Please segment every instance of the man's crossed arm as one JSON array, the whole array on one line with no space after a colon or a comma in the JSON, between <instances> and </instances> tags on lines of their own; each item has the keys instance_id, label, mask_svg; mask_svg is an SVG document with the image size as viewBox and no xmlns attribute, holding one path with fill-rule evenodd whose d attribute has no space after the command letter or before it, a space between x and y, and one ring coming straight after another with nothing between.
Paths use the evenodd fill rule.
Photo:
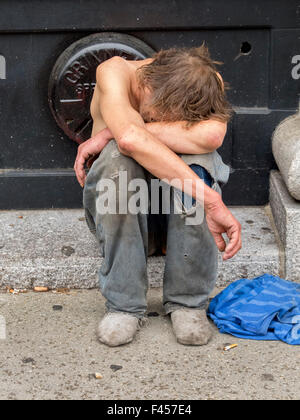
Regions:
<instances>
[{"instance_id":1,"label":"man's crossed arm","mask_svg":"<svg viewBox=\"0 0 300 420\"><path fill-rule=\"evenodd\" d=\"M219 122L215 120L208 120L196 124L187 130L185 121L171 122L157 122L145 123L145 129L162 143L166 145L171 150L176 153L183 154L204 154L212 152L222 145L226 132L227 124ZM88 161L88 166L91 166L91 164L110 140L114 138L112 133L107 127L87 141L81 147L82 156L81 163L81 167L77 169L80 176L79 183L83 184L86 175L84 169L85 162Z\"/></svg>"},{"instance_id":2,"label":"man's crossed arm","mask_svg":"<svg viewBox=\"0 0 300 420\"><path fill-rule=\"evenodd\" d=\"M222 145L227 129L227 124L214 120L209 120L205 121L202 121L187 129L185 121L172 122L170 123L162 122L146 123L146 129L174 152L182 154L202 154L209 153L217 149Z\"/></svg>"},{"instance_id":3,"label":"man's crossed arm","mask_svg":"<svg viewBox=\"0 0 300 420\"><path fill-rule=\"evenodd\" d=\"M111 136L116 140L121 153L131 157L157 178L167 180L172 186L174 180L180 180L182 185L188 180L192 180L183 191L197 199L202 194L196 190L200 187L204 192L204 206L208 226L220 251L224 252L223 259L228 259L234 256L241 247L241 226L224 204L219 194L203 183L190 167L175 153L191 153L194 149L194 154L207 153L215 149L224 138L225 130L221 136L221 130L208 136L209 124L205 124L206 135L202 134L203 142L199 141L199 131L193 132L193 136L188 136L189 131L184 128L182 122L167 124L151 123L147 126L140 115L131 105L129 98L128 86L130 82L122 62L107 62L106 66L99 66L97 72L97 84L96 88L100 89L100 106L102 116L108 128L103 131L103 135L97 135L95 140L91 139L80 146L74 168L79 182L83 186L85 178L84 163L89 156L99 152L95 151L99 146L103 148ZM181 131L190 140L188 149L181 149L179 145L187 142L177 135ZM222 234L227 233L229 240L227 246ZM153 135L159 130L160 136Z\"/></svg>"}]
</instances>

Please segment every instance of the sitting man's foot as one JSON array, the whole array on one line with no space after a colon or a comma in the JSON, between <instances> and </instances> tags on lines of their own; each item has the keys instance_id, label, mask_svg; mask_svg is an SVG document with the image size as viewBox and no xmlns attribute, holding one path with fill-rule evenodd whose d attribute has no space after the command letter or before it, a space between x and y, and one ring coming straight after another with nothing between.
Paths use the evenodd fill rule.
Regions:
<instances>
[{"instance_id":1,"label":"sitting man's foot","mask_svg":"<svg viewBox=\"0 0 300 420\"><path fill-rule=\"evenodd\" d=\"M123 345L128 343L132 341L138 329L139 325L139 320L137 317L121 312L108 312L103 318L100 322L97 333L100 342L112 347Z\"/></svg>"},{"instance_id":2,"label":"sitting man's foot","mask_svg":"<svg viewBox=\"0 0 300 420\"><path fill-rule=\"evenodd\" d=\"M212 330L206 315L206 311L197 309L189 308L181 308L176 310L171 313L171 318L174 332L178 342L185 345L206 345L212 336Z\"/></svg>"}]
</instances>

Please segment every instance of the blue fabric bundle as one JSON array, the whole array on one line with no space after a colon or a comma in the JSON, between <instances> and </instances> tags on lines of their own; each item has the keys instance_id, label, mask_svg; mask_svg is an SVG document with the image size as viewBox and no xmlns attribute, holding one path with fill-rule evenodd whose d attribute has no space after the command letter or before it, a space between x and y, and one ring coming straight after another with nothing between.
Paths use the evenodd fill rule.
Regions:
<instances>
[{"instance_id":1,"label":"blue fabric bundle","mask_svg":"<svg viewBox=\"0 0 300 420\"><path fill-rule=\"evenodd\" d=\"M208 314L222 333L228 333L237 337L258 340L280 340L289 344L300 345L300 284L290 282L268 274L265 274L252 280L246 279L242 279L235 282L230 285L212 300L209 306Z\"/></svg>"}]
</instances>

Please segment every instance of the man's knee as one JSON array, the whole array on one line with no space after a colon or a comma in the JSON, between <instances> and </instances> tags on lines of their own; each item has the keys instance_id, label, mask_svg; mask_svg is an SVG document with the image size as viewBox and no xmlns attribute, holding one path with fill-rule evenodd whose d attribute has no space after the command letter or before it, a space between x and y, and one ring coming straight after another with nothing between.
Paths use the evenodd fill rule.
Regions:
<instances>
[{"instance_id":1,"label":"man's knee","mask_svg":"<svg viewBox=\"0 0 300 420\"><path fill-rule=\"evenodd\" d=\"M119 151L115 141L111 141L103 150L98 158L93 164L87 177L83 193L83 203L85 208L90 210L96 220L101 220L111 230L112 226L116 226L123 224L127 221L130 226L131 220L137 218L134 215L130 217L129 204L130 197L134 194L130 186L135 186L131 182L137 180L139 186L142 181L147 187L146 178L146 173L143 167L131 158L124 155Z\"/></svg>"},{"instance_id":2,"label":"man's knee","mask_svg":"<svg viewBox=\"0 0 300 420\"><path fill-rule=\"evenodd\" d=\"M102 179L116 179L121 172L126 172L127 176L129 180L136 178L145 178L145 173L143 168L133 159L129 157L122 154L119 150L117 144L115 140L111 140L105 147L102 151L98 158L93 164L88 174L86 182L96 182Z\"/></svg>"}]
</instances>

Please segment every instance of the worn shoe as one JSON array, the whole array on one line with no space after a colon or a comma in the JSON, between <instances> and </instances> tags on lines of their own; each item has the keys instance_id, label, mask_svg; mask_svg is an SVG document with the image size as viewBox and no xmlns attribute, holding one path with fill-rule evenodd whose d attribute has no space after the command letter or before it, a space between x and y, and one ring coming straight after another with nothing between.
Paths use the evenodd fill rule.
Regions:
<instances>
[{"instance_id":1,"label":"worn shoe","mask_svg":"<svg viewBox=\"0 0 300 420\"><path fill-rule=\"evenodd\" d=\"M139 327L139 320L137 317L121 312L108 312L103 318L100 322L97 332L98 337L99 341L109 346L113 347L122 345L128 343L132 341Z\"/></svg>"},{"instance_id":2,"label":"worn shoe","mask_svg":"<svg viewBox=\"0 0 300 420\"><path fill-rule=\"evenodd\" d=\"M171 313L171 318L174 332L178 342L185 345L206 345L209 341L212 336L212 330L206 315L206 311L197 309L189 308L181 308L176 310Z\"/></svg>"}]
</instances>

